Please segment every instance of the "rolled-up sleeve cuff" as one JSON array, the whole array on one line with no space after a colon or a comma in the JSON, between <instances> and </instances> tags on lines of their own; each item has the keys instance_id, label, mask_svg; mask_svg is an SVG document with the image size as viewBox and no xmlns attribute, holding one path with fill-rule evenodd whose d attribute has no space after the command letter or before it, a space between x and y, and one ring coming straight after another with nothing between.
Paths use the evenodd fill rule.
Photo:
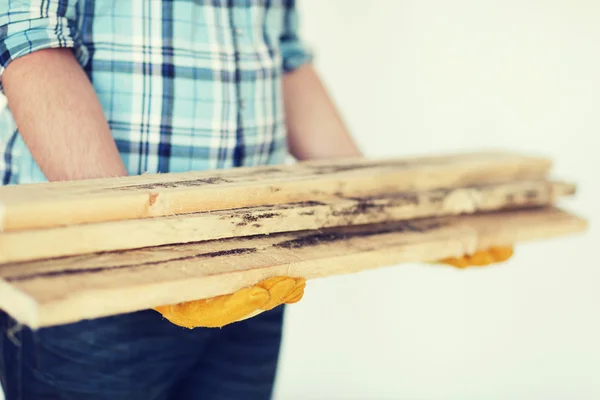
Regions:
<instances>
[{"instance_id":1,"label":"rolled-up sleeve cuff","mask_svg":"<svg viewBox=\"0 0 600 400\"><path fill-rule=\"evenodd\" d=\"M283 61L283 68L284 72L291 72L304 65L312 62L314 57L312 52L302 43L297 38L292 40L282 41L281 46Z\"/></svg>"},{"instance_id":2,"label":"rolled-up sleeve cuff","mask_svg":"<svg viewBox=\"0 0 600 400\"><path fill-rule=\"evenodd\" d=\"M65 17L51 17L49 18L41 18L14 22L10 22L0 25L0 92L4 92L2 81L3 74L6 68L13 60L40 50L54 48L69 48L73 49L75 57L82 66L87 64L89 55L87 49L82 43L77 27L75 26L75 22Z\"/></svg>"},{"instance_id":3,"label":"rolled-up sleeve cuff","mask_svg":"<svg viewBox=\"0 0 600 400\"><path fill-rule=\"evenodd\" d=\"M284 26L283 33L279 39L279 45L281 50L283 61L283 68L284 72L290 72L304 65L313 61L313 54L303 42L300 36L299 28L300 22L299 14L294 0L285 1L286 8L284 18Z\"/></svg>"}]
</instances>

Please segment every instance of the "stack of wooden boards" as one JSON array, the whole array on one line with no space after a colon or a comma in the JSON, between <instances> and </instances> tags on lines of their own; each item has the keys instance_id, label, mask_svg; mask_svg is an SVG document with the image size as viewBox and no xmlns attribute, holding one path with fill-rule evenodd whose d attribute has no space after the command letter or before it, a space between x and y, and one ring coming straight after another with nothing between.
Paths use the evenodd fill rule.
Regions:
<instances>
[{"instance_id":1,"label":"stack of wooden boards","mask_svg":"<svg viewBox=\"0 0 600 400\"><path fill-rule=\"evenodd\" d=\"M490 152L379 160L366 159L307 162L293 165L252 167L200 172L143 175L134 177L6 186L0 188L0 307L22 323L35 328L139 310L161 305L206 298L233 292L274 275L302 276L309 279L356 272L371 268L407 262L433 261L448 257L458 257L490 246L507 245L584 231L587 221L555 207L557 197L575 194L575 186L549 180L552 163L547 159L510 153Z\"/></svg>"}]
</instances>

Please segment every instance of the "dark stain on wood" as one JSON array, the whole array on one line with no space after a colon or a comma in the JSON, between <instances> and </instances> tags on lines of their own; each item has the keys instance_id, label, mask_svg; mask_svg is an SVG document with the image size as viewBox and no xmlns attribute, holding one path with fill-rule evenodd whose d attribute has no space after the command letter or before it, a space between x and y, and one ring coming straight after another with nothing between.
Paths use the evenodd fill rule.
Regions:
<instances>
[{"instance_id":1,"label":"dark stain on wood","mask_svg":"<svg viewBox=\"0 0 600 400\"><path fill-rule=\"evenodd\" d=\"M537 200L539 196L539 192L535 190L527 190L525 193L525 198L528 200Z\"/></svg>"},{"instance_id":2,"label":"dark stain on wood","mask_svg":"<svg viewBox=\"0 0 600 400\"><path fill-rule=\"evenodd\" d=\"M425 233L443 226L441 221L432 221L400 221L395 223L380 225L374 225L370 227L361 227L357 229L332 229L322 232L300 236L296 238L278 243L273 245L275 247L290 249L295 249L309 247L327 243L331 243L361 237L369 237L391 233L411 232L420 233Z\"/></svg>"},{"instance_id":3,"label":"dark stain on wood","mask_svg":"<svg viewBox=\"0 0 600 400\"><path fill-rule=\"evenodd\" d=\"M505 194L505 205L501 209L520 207L528 206L532 206L540 204L545 204L546 200L540 191L534 190L528 190L524 192L511 193Z\"/></svg>"},{"instance_id":4,"label":"dark stain on wood","mask_svg":"<svg viewBox=\"0 0 600 400\"><path fill-rule=\"evenodd\" d=\"M206 253L199 254L192 257L193 258L211 258L224 256L237 255L253 253L257 252L256 248L235 248L237 249L226 250L214 252Z\"/></svg>"},{"instance_id":5,"label":"dark stain on wood","mask_svg":"<svg viewBox=\"0 0 600 400\"><path fill-rule=\"evenodd\" d=\"M118 190L144 190L167 189L174 188L195 187L207 185L222 184L231 183L231 181L227 179L219 177L208 177L210 178L205 178L168 182L160 182L148 184L144 184L124 186L118 188Z\"/></svg>"},{"instance_id":6,"label":"dark stain on wood","mask_svg":"<svg viewBox=\"0 0 600 400\"><path fill-rule=\"evenodd\" d=\"M244 226L250 223L256 222L263 219L270 219L279 216L281 216L281 214L272 212L265 212L267 213L257 214L250 214L252 213L243 214L241 217L242 220L235 225L237 226ZM240 217L238 216L236 215L236 217ZM257 226L260 227L260 225Z\"/></svg>"},{"instance_id":7,"label":"dark stain on wood","mask_svg":"<svg viewBox=\"0 0 600 400\"><path fill-rule=\"evenodd\" d=\"M346 199L355 201L356 204L346 209L332 212L332 216L348 216L365 215L377 213L385 213L387 208L394 207L399 207L409 205L417 205L421 202L418 194L413 192L403 192L401 193L395 193L378 196L359 198L346 198Z\"/></svg>"},{"instance_id":8,"label":"dark stain on wood","mask_svg":"<svg viewBox=\"0 0 600 400\"><path fill-rule=\"evenodd\" d=\"M292 239L284 241L271 245L276 248L289 249L295 249L313 246L356 238L367 238L385 234L406 232L425 233L446 225L448 222L437 220L415 220L411 221L398 221L391 223L345 227L331 228L310 234L298 234ZM43 271L3 278L9 282L25 281L38 278L50 278L83 274L91 274L123 270L133 270L154 265L162 265L167 263L221 257L246 255L258 252L256 247L241 247L227 250L201 253L168 258L154 261L149 261L135 264L78 268L54 271ZM102 252L96 253L91 257L103 254L126 254L131 251L125 250L124 251ZM156 246L156 248L175 248L182 245L174 245ZM213 241L225 243L233 239L224 238Z\"/></svg>"},{"instance_id":9,"label":"dark stain on wood","mask_svg":"<svg viewBox=\"0 0 600 400\"><path fill-rule=\"evenodd\" d=\"M376 196L357 198L349 198L352 200L359 202L380 202L389 206L417 205L421 203L421 196L416 192L400 192L398 193L389 193Z\"/></svg>"},{"instance_id":10,"label":"dark stain on wood","mask_svg":"<svg viewBox=\"0 0 600 400\"><path fill-rule=\"evenodd\" d=\"M311 216L315 215L315 211L313 210L309 211L300 212L299 215L306 216Z\"/></svg>"},{"instance_id":11,"label":"dark stain on wood","mask_svg":"<svg viewBox=\"0 0 600 400\"><path fill-rule=\"evenodd\" d=\"M428 198L430 202L435 203L440 203L444 201L449 195L452 191L450 189L440 188L438 189L432 190L428 192ZM418 201L415 203L413 204L418 204Z\"/></svg>"},{"instance_id":12,"label":"dark stain on wood","mask_svg":"<svg viewBox=\"0 0 600 400\"><path fill-rule=\"evenodd\" d=\"M326 205L325 203L317 201L303 201L305 202L296 203L298 206L305 207L324 206Z\"/></svg>"},{"instance_id":13,"label":"dark stain on wood","mask_svg":"<svg viewBox=\"0 0 600 400\"><path fill-rule=\"evenodd\" d=\"M279 213L275 213L271 212L269 213L264 213L257 216L260 219L268 219L276 217L281 215Z\"/></svg>"},{"instance_id":14,"label":"dark stain on wood","mask_svg":"<svg viewBox=\"0 0 600 400\"><path fill-rule=\"evenodd\" d=\"M403 192L387 196L390 200L390 204L393 206L416 205L420 204L420 198L418 193L412 192Z\"/></svg>"},{"instance_id":15,"label":"dark stain on wood","mask_svg":"<svg viewBox=\"0 0 600 400\"><path fill-rule=\"evenodd\" d=\"M197 259L230 256L244 255L256 252L257 248L237 248L228 250L205 253L193 254L193 255L170 258L162 260L143 262L145 263L126 265L120 265L108 267L74 268L74 269L40 272L5 278L6 281L11 282L24 281L37 278L44 278L66 276L80 274L90 274L118 270L130 270L153 265L158 265L170 262L185 261Z\"/></svg>"},{"instance_id":16,"label":"dark stain on wood","mask_svg":"<svg viewBox=\"0 0 600 400\"><path fill-rule=\"evenodd\" d=\"M318 201L306 201L304 202L286 203L269 206L246 207L234 209L220 210L212 213L215 214L220 215L219 219L222 220L240 218L244 219L243 215L253 213L263 212L262 217L270 218L282 215L273 211L282 211L297 208L299 209L320 206L326 206L326 204ZM308 211L311 213L305 215L313 215L315 211ZM196 214L195 212L190 214Z\"/></svg>"},{"instance_id":17,"label":"dark stain on wood","mask_svg":"<svg viewBox=\"0 0 600 400\"><path fill-rule=\"evenodd\" d=\"M356 204L350 207L340 210L332 211L331 215L337 217L342 216L346 216L367 215L373 213L380 213L385 211L386 205L384 204L376 204L371 200L363 199L359 199Z\"/></svg>"}]
</instances>

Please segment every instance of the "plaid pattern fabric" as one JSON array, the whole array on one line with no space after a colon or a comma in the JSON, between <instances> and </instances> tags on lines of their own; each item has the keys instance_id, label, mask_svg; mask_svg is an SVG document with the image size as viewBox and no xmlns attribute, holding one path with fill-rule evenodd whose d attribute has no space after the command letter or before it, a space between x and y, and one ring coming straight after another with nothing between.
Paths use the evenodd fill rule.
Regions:
<instances>
[{"instance_id":1,"label":"plaid pattern fabric","mask_svg":"<svg viewBox=\"0 0 600 400\"><path fill-rule=\"evenodd\" d=\"M308 62L310 55L298 38L298 17L294 0L0 0L0 84L3 71L12 60L41 49L61 47L72 48L78 60L87 73L99 98L118 148L130 174L185 171L281 163L287 152L281 84L282 75ZM2 184L46 181L19 135L9 110L5 108L0 114L0 180Z\"/></svg>"}]
</instances>

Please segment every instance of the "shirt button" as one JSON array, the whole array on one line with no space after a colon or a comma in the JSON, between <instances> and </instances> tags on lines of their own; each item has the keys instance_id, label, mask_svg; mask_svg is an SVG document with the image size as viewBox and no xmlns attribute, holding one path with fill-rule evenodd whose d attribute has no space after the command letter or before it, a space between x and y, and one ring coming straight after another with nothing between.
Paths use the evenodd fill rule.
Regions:
<instances>
[{"instance_id":1,"label":"shirt button","mask_svg":"<svg viewBox=\"0 0 600 400\"><path fill-rule=\"evenodd\" d=\"M243 33L243 29L239 28L235 28L235 34L238 36L242 36L244 32Z\"/></svg>"},{"instance_id":2,"label":"shirt button","mask_svg":"<svg viewBox=\"0 0 600 400\"><path fill-rule=\"evenodd\" d=\"M240 108L243 109L245 108L246 103L244 99L240 99L239 104Z\"/></svg>"}]
</instances>

